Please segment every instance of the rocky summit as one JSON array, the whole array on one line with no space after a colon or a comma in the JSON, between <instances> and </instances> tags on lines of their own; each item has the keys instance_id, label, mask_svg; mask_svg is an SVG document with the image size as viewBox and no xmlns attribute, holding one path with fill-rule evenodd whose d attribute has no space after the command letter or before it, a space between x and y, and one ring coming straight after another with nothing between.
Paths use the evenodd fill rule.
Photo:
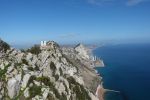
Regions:
<instances>
[{"instance_id":1,"label":"rocky summit","mask_svg":"<svg viewBox=\"0 0 150 100\"><path fill-rule=\"evenodd\" d=\"M100 78L96 75L95 71L92 66L93 66L92 61L91 61L86 49L85 49L83 45L79 45L74 48L60 48L58 44L52 41L47 42L48 45L44 47L41 47L37 45L27 50L19 50L9 47L9 45L5 42L1 40L0 41L0 96L0 100L98 100L98 98L94 95L96 91L96 89L100 82Z\"/></svg>"}]
</instances>

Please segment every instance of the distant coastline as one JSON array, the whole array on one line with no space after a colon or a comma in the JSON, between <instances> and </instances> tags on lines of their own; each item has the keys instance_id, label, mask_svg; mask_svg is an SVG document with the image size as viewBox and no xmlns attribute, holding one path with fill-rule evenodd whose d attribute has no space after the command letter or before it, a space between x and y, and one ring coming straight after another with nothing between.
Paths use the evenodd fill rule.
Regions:
<instances>
[{"instance_id":1,"label":"distant coastline","mask_svg":"<svg viewBox=\"0 0 150 100\"><path fill-rule=\"evenodd\" d=\"M104 96L106 92L106 89L104 89L104 87L103 87L103 82L101 81L97 87L97 89L95 95L99 98L99 100L104 100ZM101 46L94 46L95 47L91 46L91 47L88 47L90 51L90 53L89 53L91 57L93 58L95 54L94 53L93 51L96 50L97 48L100 48ZM98 66L95 66L95 63L92 58L92 61L94 65L94 69L98 77L99 76L99 78L102 78L100 74L98 74L98 71L95 68L98 67ZM97 56L97 55L96 55ZM100 60L101 61L101 60ZM100 66L99 66L100 67Z\"/></svg>"},{"instance_id":2,"label":"distant coastline","mask_svg":"<svg viewBox=\"0 0 150 100\"><path fill-rule=\"evenodd\" d=\"M113 90L109 89L105 89L103 86L103 81L100 81L102 82L98 85L96 93L98 96L99 100L105 100L105 98L104 98L106 93L109 92L120 93L120 91ZM102 47L103 46L99 46L99 47L92 49L92 54L97 56L100 56L95 54L94 54L94 50L95 50ZM97 69L95 69L98 76L101 77L102 77L100 73L99 73ZM100 68L105 66L106 65L102 66L95 66L95 68ZM103 58L99 59L104 63L102 59Z\"/></svg>"}]
</instances>

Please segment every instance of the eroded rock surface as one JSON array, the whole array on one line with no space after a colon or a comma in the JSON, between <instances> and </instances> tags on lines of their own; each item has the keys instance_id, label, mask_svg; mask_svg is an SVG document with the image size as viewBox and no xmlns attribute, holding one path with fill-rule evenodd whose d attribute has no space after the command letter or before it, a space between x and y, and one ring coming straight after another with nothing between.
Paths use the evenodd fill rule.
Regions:
<instances>
[{"instance_id":1,"label":"eroded rock surface","mask_svg":"<svg viewBox=\"0 0 150 100\"><path fill-rule=\"evenodd\" d=\"M100 78L96 75L95 71L92 67L92 62L90 59L90 57L87 52L83 45L80 45L74 48L60 48L58 44L52 41L48 41L46 47L39 47L41 51L37 51L30 49L26 51L22 51L11 48L3 48L0 46L0 54L3 59L0 59L0 100L7 100L11 99L20 100L27 100L25 99L34 100L95 100L97 99L94 94L96 90L96 88L100 82ZM2 43L6 43L0 41L0 45L2 45ZM3 55L8 55L4 57L3 56Z\"/></svg>"}]
</instances>

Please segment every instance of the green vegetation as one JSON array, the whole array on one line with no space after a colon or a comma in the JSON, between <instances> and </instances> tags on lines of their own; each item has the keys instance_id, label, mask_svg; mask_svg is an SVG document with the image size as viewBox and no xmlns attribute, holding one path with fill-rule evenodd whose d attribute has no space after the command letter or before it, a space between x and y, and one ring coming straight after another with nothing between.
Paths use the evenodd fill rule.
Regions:
<instances>
[{"instance_id":1,"label":"green vegetation","mask_svg":"<svg viewBox=\"0 0 150 100\"><path fill-rule=\"evenodd\" d=\"M52 90L55 95L58 99L62 97L61 96L58 91L54 86L53 89L54 90Z\"/></svg>"},{"instance_id":2,"label":"green vegetation","mask_svg":"<svg viewBox=\"0 0 150 100\"><path fill-rule=\"evenodd\" d=\"M59 68L60 74L62 77L63 73L63 72L61 68Z\"/></svg>"},{"instance_id":3,"label":"green vegetation","mask_svg":"<svg viewBox=\"0 0 150 100\"><path fill-rule=\"evenodd\" d=\"M29 86L30 83L33 83L33 80L36 80L36 76L31 76L29 80L28 81L27 87L28 86Z\"/></svg>"},{"instance_id":4,"label":"green vegetation","mask_svg":"<svg viewBox=\"0 0 150 100\"><path fill-rule=\"evenodd\" d=\"M62 94L60 100L67 100L67 96L63 93Z\"/></svg>"},{"instance_id":5,"label":"green vegetation","mask_svg":"<svg viewBox=\"0 0 150 100\"><path fill-rule=\"evenodd\" d=\"M76 84L77 83L73 77L68 77L67 79L69 83L69 87L71 90L71 85L74 84Z\"/></svg>"},{"instance_id":6,"label":"green vegetation","mask_svg":"<svg viewBox=\"0 0 150 100\"><path fill-rule=\"evenodd\" d=\"M29 92L30 96L29 98L32 98L36 96L37 95L41 95L41 89L42 87L41 86L33 85L33 86L29 88Z\"/></svg>"},{"instance_id":7,"label":"green vegetation","mask_svg":"<svg viewBox=\"0 0 150 100\"><path fill-rule=\"evenodd\" d=\"M75 87L73 87L73 91L74 91L78 100L91 100L91 99L88 94L87 92L82 85L75 85Z\"/></svg>"},{"instance_id":8,"label":"green vegetation","mask_svg":"<svg viewBox=\"0 0 150 100\"><path fill-rule=\"evenodd\" d=\"M33 54L37 55L42 52L41 51L41 50L39 45L34 45L33 47L27 50L27 52L29 52Z\"/></svg>"},{"instance_id":9,"label":"green vegetation","mask_svg":"<svg viewBox=\"0 0 150 100\"><path fill-rule=\"evenodd\" d=\"M53 91L53 92L57 98L60 98L61 96L58 91L55 87L53 83L50 81L49 77L47 77L41 76L43 77L39 77L35 80L42 82L47 86L49 86L50 90ZM51 96L50 95L50 97L51 97Z\"/></svg>"},{"instance_id":10,"label":"green vegetation","mask_svg":"<svg viewBox=\"0 0 150 100\"><path fill-rule=\"evenodd\" d=\"M28 67L28 70L33 71L34 71L34 68L32 67Z\"/></svg>"},{"instance_id":11,"label":"green vegetation","mask_svg":"<svg viewBox=\"0 0 150 100\"><path fill-rule=\"evenodd\" d=\"M5 53L9 48L10 50L10 45L0 39L0 50L4 50Z\"/></svg>"},{"instance_id":12,"label":"green vegetation","mask_svg":"<svg viewBox=\"0 0 150 100\"><path fill-rule=\"evenodd\" d=\"M14 63L14 66L17 70L17 67L22 65L22 63Z\"/></svg>"},{"instance_id":13,"label":"green vegetation","mask_svg":"<svg viewBox=\"0 0 150 100\"><path fill-rule=\"evenodd\" d=\"M36 78L37 81L42 82L47 86L53 86L53 83L51 83L49 77L41 76L43 77L40 77Z\"/></svg>"},{"instance_id":14,"label":"green vegetation","mask_svg":"<svg viewBox=\"0 0 150 100\"><path fill-rule=\"evenodd\" d=\"M26 59L22 59L22 63L26 65L29 65L27 60Z\"/></svg>"},{"instance_id":15,"label":"green vegetation","mask_svg":"<svg viewBox=\"0 0 150 100\"><path fill-rule=\"evenodd\" d=\"M52 57L55 58L54 54L52 54Z\"/></svg>"},{"instance_id":16,"label":"green vegetation","mask_svg":"<svg viewBox=\"0 0 150 100\"><path fill-rule=\"evenodd\" d=\"M1 86L4 88L4 93L3 98L7 98L9 96L6 95L7 87L6 89L7 85L7 82L5 78L6 77L5 73L6 73L8 68L10 65L9 63L8 65L4 65L4 69L2 69L4 70L0 69L0 82L1 82L5 83Z\"/></svg>"},{"instance_id":17,"label":"green vegetation","mask_svg":"<svg viewBox=\"0 0 150 100\"><path fill-rule=\"evenodd\" d=\"M59 75L54 75L56 82L59 78Z\"/></svg>"},{"instance_id":18,"label":"green vegetation","mask_svg":"<svg viewBox=\"0 0 150 100\"><path fill-rule=\"evenodd\" d=\"M0 69L0 79L4 78L5 76L5 72L6 74L8 67L11 65L9 64L5 66L4 64L4 69L2 69L4 70Z\"/></svg>"},{"instance_id":19,"label":"green vegetation","mask_svg":"<svg viewBox=\"0 0 150 100\"><path fill-rule=\"evenodd\" d=\"M20 89L18 96L17 96L12 100L20 100L20 98L25 98L23 94L26 88L25 88L22 90Z\"/></svg>"},{"instance_id":20,"label":"green vegetation","mask_svg":"<svg viewBox=\"0 0 150 100\"><path fill-rule=\"evenodd\" d=\"M38 68L37 64L35 64L36 68L35 66L34 70L39 71L39 66Z\"/></svg>"},{"instance_id":21,"label":"green vegetation","mask_svg":"<svg viewBox=\"0 0 150 100\"><path fill-rule=\"evenodd\" d=\"M75 81L76 80L72 77L68 77L67 79L69 83L69 88L73 90L76 95L77 100L91 100L90 96L89 96L87 91L86 90L83 85L81 85Z\"/></svg>"},{"instance_id":22,"label":"green vegetation","mask_svg":"<svg viewBox=\"0 0 150 100\"><path fill-rule=\"evenodd\" d=\"M51 62L50 64L50 68L51 68L53 72L53 77L55 75L56 67L54 63L55 62Z\"/></svg>"},{"instance_id":23,"label":"green vegetation","mask_svg":"<svg viewBox=\"0 0 150 100\"><path fill-rule=\"evenodd\" d=\"M50 93L49 92L47 99L50 100L55 100L54 96Z\"/></svg>"}]
</instances>

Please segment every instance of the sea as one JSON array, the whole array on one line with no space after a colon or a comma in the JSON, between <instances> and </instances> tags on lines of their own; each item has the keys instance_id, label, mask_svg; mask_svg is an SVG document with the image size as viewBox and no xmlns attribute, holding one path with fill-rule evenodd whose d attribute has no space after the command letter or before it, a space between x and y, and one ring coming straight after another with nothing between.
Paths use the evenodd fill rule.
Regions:
<instances>
[{"instance_id":1,"label":"sea","mask_svg":"<svg viewBox=\"0 0 150 100\"><path fill-rule=\"evenodd\" d=\"M98 48L93 51L94 55L96 55L102 59L103 59L104 63L105 63L105 67L97 68L95 69L99 71L97 72L104 78L102 79L104 88L112 90L121 91L119 92L111 92L113 91L106 92L105 97L104 95L105 100L150 100L150 44L120 44L118 45L108 45L101 47Z\"/></svg>"}]
</instances>

